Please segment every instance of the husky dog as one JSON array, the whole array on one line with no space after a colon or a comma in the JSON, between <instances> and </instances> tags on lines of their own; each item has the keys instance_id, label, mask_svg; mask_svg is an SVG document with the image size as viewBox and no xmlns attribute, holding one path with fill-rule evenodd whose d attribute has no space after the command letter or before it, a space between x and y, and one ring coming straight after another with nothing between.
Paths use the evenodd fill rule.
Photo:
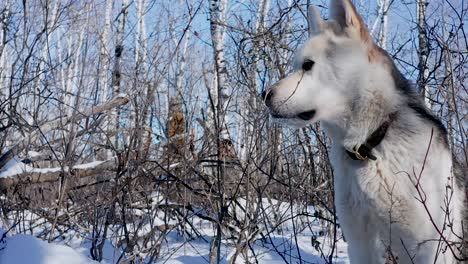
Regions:
<instances>
[{"instance_id":1,"label":"husky dog","mask_svg":"<svg viewBox=\"0 0 468 264\"><path fill-rule=\"evenodd\" d=\"M460 257L457 247L461 244L463 208L465 199L463 182L452 177L452 156L447 141L446 130L440 121L431 114L410 84L397 69L388 54L374 43L363 21L349 0L331 0L330 19L324 22L315 8L309 10L309 30L310 38L299 53L300 67L268 89L262 95L272 117L300 128L319 120L332 140L332 162L335 180L335 201L338 218L348 244L349 256L352 264L398 263L458 263L453 253Z\"/></svg>"}]
</instances>

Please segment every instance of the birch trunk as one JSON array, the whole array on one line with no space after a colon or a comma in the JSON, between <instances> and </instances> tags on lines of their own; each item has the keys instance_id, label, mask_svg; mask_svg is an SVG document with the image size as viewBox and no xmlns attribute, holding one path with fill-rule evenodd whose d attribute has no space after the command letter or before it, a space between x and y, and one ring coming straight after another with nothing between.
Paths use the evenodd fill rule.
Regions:
<instances>
[{"instance_id":1,"label":"birch trunk","mask_svg":"<svg viewBox=\"0 0 468 264\"><path fill-rule=\"evenodd\" d=\"M379 0L380 10L380 28L378 40L379 45L384 49L386 49L387 36L388 14L390 0Z\"/></svg>"},{"instance_id":2,"label":"birch trunk","mask_svg":"<svg viewBox=\"0 0 468 264\"><path fill-rule=\"evenodd\" d=\"M106 102L109 98L108 91L108 83L109 59L109 50L110 48L108 44L109 40L109 34L111 27L111 16L113 8L112 9L113 0L106 0L105 11L105 20L104 24L103 31L100 37L100 56L99 61L102 66L99 72L99 82L101 90L100 102L102 103Z\"/></svg>"},{"instance_id":3,"label":"birch trunk","mask_svg":"<svg viewBox=\"0 0 468 264\"><path fill-rule=\"evenodd\" d=\"M456 120L455 115L457 111L456 106L455 96L454 95L455 91L454 86L455 88L454 82L455 84L454 76L453 65L449 48L448 43L443 42L443 47L442 49L444 61L444 73L443 86L446 91L448 100L447 123L448 136L450 145L454 145L455 141L454 138L457 135L454 135L454 120ZM442 38L444 41L447 39L446 20L445 2L442 6L441 16L442 18Z\"/></svg>"},{"instance_id":4,"label":"birch trunk","mask_svg":"<svg viewBox=\"0 0 468 264\"><path fill-rule=\"evenodd\" d=\"M55 28L55 24L58 19L58 14L59 0L53 6L51 17L47 17L46 21L47 25L46 26L48 30L46 40L41 56L42 60L38 63L38 77L35 82L34 87L34 95L31 109L35 109L34 110L31 115L33 120L37 120L43 116L39 116L38 109L40 105L40 86L45 80L45 74L42 74L45 70L44 62L48 61L48 55L50 50L50 43L52 40L53 32Z\"/></svg>"},{"instance_id":5,"label":"birch trunk","mask_svg":"<svg viewBox=\"0 0 468 264\"><path fill-rule=\"evenodd\" d=\"M429 70L427 64L428 62L429 50L426 27L426 8L427 4L426 0L417 0L417 10L418 30L418 34L419 48L418 52L419 62L418 64L419 74L417 82L419 90L424 99L427 106L430 107L429 98L429 88L427 83L429 74Z\"/></svg>"},{"instance_id":6,"label":"birch trunk","mask_svg":"<svg viewBox=\"0 0 468 264\"><path fill-rule=\"evenodd\" d=\"M0 16L0 72L0 87L8 87L7 82L7 77L6 79L7 73L6 74L7 70L6 71L7 66L6 64L7 58L6 60L7 54L8 54L6 45L7 43L7 35L8 23L8 19L10 15L9 1L7 0ZM4 92L0 90L0 98L4 96L6 97L7 95L2 93Z\"/></svg>"},{"instance_id":7,"label":"birch trunk","mask_svg":"<svg viewBox=\"0 0 468 264\"><path fill-rule=\"evenodd\" d=\"M217 97L213 99L215 106L215 111L214 115L215 125L216 155L220 161L223 155L221 149L224 144L224 140L229 140L227 119L225 113L227 106L228 93L227 80L227 71L225 63L224 44L225 29L218 23L226 21L226 14L227 0L210 0L210 25L214 56L215 76L215 82L211 89L216 89ZM216 235L212 242L210 252L210 263L220 263L221 236L222 236L221 224L224 218L224 208L225 204L224 189L224 165L217 162L215 174L218 192L221 196L217 200L218 221L216 229Z\"/></svg>"},{"instance_id":8,"label":"birch trunk","mask_svg":"<svg viewBox=\"0 0 468 264\"><path fill-rule=\"evenodd\" d=\"M118 16L118 26L116 34L116 41L114 55L114 65L112 79L112 96L115 97L121 92L121 79L122 77L121 66L123 50L124 50L123 39L128 11L128 0L123 0L120 12ZM117 151L119 148L119 139L120 117L120 112L119 107L110 112L109 119L109 129L111 141L114 145L114 147Z\"/></svg>"},{"instance_id":9,"label":"birch trunk","mask_svg":"<svg viewBox=\"0 0 468 264\"><path fill-rule=\"evenodd\" d=\"M70 81L69 86L70 91L69 102L68 115L70 116L76 111L79 104L73 104L73 102L78 102L79 98L74 97L80 97L81 90L78 86L79 78L78 78L82 64L80 63L81 61L82 48L83 44L86 27L82 27L79 34L77 46L74 50L73 68L71 69L72 75L69 80ZM88 21L88 16L86 19L86 24Z\"/></svg>"},{"instance_id":10,"label":"birch trunk","mask_svg":"<svg viewBox=\"0 0 468 264\"><path fill-rule=\"evenodd\" d=\"M227 85L227 71L225 63L224 43L225 33L225 28L219 24L221 23L225 23L226 17L227 0L210 0L210 18L211 34L213 47L215 67L215 84L212 88L216 90L217 97L215 102L216 108L215 119L216 117L219 130L217 133L223 139L228 139L229 137L227 129L228 125L228 119L226 115L226 112L228 105L229 90Z\"/></svg>"},{"instance_id":11,"label":"birch trunk","mask_svg":"<svg viewBox=\"0 0 468 264\"><path fill-rule=\"evenodd\" d=\"M186 58L188 46L191 37L191 33L189 29L185 34L185 39L183 47L180 55L181 57L180 59L179 70L176 76L175 94L176 98L177 96L181 102L182 98L181 98L183 93L182 86L182 84L184 76L186 64Z\"/></svg>"},{"instance_id":12,"label":"birch trunk","mask_svg":"<svg viewBox=\"0 0 468 264\"><path fill-rule=\"evenodd\" d=\"M144 68L144 65L140 65L140 64L144 64L146 60L146 26L145 22L144 13L146 5L146 1L144 0L138 0L137 3L137 36L135 39L135 61L136 67Z\"/></svg>"}]
</instances>

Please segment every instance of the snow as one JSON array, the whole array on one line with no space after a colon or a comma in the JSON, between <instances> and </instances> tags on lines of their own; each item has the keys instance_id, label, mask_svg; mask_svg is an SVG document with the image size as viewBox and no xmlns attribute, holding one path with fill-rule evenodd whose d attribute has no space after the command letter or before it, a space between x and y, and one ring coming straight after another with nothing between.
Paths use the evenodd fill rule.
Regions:
<instances>
[{"instance_id":1,"label":"snow","mask_svg":"<svg viewBox=\"0 0 468 264\"><path fill-rule=\"evenodd\" d=\"M62 264L66 263L69 264L78 264L99 263L94 261L93 261L68 246L48 243L30 235L18 234L11 237L7 237L0 244L0 263L5 264ZM4 232L0 232L1 235Z\"/></svg>"},{"instance_id":2,"label":"snow","mask_svg":"<svg viewBox=\"0 0 468 264\"><path fill-rule=\"evenodd\" d=\"M18 157L14 157L14 158L7 162L4 167L0 171L0 178L11 177L20 174L28 172L43 173L56 172L61 170L61 168L35 168L28 165L22 162ZM106 161L94 161L92 162L86 163L73 166L74 169L88 169L97 166ZM66 166L64 169L68 169Z\"/></svg>"},{"instance_id":3,"label":"snow","mask_svg":"<svg viewBox=\"0 0 468 264\"><path fill-rule=\"evenodd\" d=\"M272 235L268 241L263 241L257 240L251 244L256 256L256 260L261 264L284 264L286 259L288 263L326 263L319 253L312 245L310 235L297 235L297 247L295 243L295 239L291 234L287 235ZM171 234L160 255L163 257L155 263L181 264L184 263L198 264L209 262L210 243L205 242L202 238L190 241L186 241L182 238ZM333 263L340 264L349 264L346 252L346 244L341 239L337 244L337 251ZM233 244L227 241L223 240L221 251L221 263L228 263L235 252L235 248ZM248 260L245 260L240 253L237 258L236 263L256 263L250 250ZM325 253L331 249L328 245L320 246ZM203 238L209 241L212 239L207 236ZM322 238L324 243L325 238Z\"/></svg>"},{"instance_id":4,"label":"snow","mask_svg":"<svg viewBox=\"0 0 468 264\"><path fill-rule=\"evenodd\" d=\"M38 157L43 155L42 153L35 151L28 151L27 155L32 158L34 157Z\"/></svg>"},{"instance_id":5,"label":"snow","mask_svg":"<svg viewBox=\"0 0 468 264\"><path fill-rule=\"evenodd\" d=\"M0 178L4 178L27 172L46 173L59 171L62 169L60 168L35 168L23 163L18 157L14 157L14 158L7 162L0 172Z\"/></svg>"},{"instance_id":6,"label":"snow","mask_svg":"<svg viewBox=\"0 0 468 264\"><path fill-rule=\"evenodd\" d=\"M272 199L260 199L257 205L263 208L262 216L257 225L263 236L248 234L253 237L246 251L247 255L238 254L235 263L258 263L262 264L291 263L314 263L321 264L326 263L325 258L333 252L333 263L342 264L349 263L347 252L347 244L343 241L341 231L337 230L337 242L334 246L332 228L312 215L317 212L313 206L308 206L293 204ZM23 211L25 230L33 230L29 227L34 226L33 235L15 234L17 229L11 230L5 239L1 240L2 233L2 222L0 222L0 263L28 264L93 263L90 256L91 240L90 234L85 229L79 229L65 233L51 244L33 236L43 236L45 230L50 230L51 226L47 221L40 224L42 217L30 211ZM171 264L188 263L192 264L209 263L210 245L215 235L216 227L210 222L190 214L186 217L191 220L191 225L186 224L186 231L193 234L191 227L195 226L199 235L194 238L187 237L179 228L168 228L165 238L160 242L159 257L153 263L166 263ZM180 222L164 215L164 211L159 211L154 214L148 214L145 210L135 209L135 215L141 216L141 221L127 224L129 231L139 227L138 236L143 237L151 232L152 227L166 225L176 227ZM125 249L125 244L120 244L122 227L118 224L110 227L108 238L104 243L102 263L109 264L117 263ZM231 259L234 255L238 246L237 238L232 239L225 231L221 243L221 263L231 263ZM148 251L137 248L133 256L142 261L137 263L150 263ZM237 206L231 206L228 211L239 220L249 217ZM153 207L166 201L163 196L156 192L151 195ZM248 202L244 199L239 199L238 204L243 207ZM153 234L157 240L160 234L156 232Z\"/></svg>"},{"instance_id":7,"label":"snow","mask_svg":"<svg viewBox=\"0 0 468 264\"><path fill-rule=\"evenodd\" d=\"M113 99L128 98L129 98L129 95L125 93L121 93L117 94L117 95L113 97Z\"/></svg>"},{"instance_id":8,"label":"snow","mask_svg":"<svg viewBox=\"0 0 468 264\"><path fill-rule=\"evenodd\" d=\"M86 253L89 252L86 248L73 248L65 245L61 245L44 241L30 235L18 234L11 237L7 237L3 243L0 243L0 263L5 264L76 264L99 263L95 261L92 261ZM284 258L290 263L299 263L299 257L297 249L299 249L302 261L302 263L326 263L311 244L311 236L301 235L297 237L298 247L295 246L295 239L290 236L278 236L272 237L269 243L256 241L252 245L259 263L270 264L285 263ZM173 233L168 236L167 241L162 249L161 256L155 263L180 264L189 263L194 264L209 263L210 242L211 237L204 237L208 242L204 241L202 238L190 241L186 241L181 237ZM115 263L120 253L108 242L103 249L105 254L103 263ZM223 241L221 251L221 263L229 263L229 259L233 256L235 249L227 241ZM346 257L346 245L342 241L337 244L337 258L335 258L334 263L341 264L349 263ZM239 253L236 263L249 263ZM77 243L80 247L85 245ZM326 247L321 250L328 250Z\"/></svg>"},{"instance_id":9,"label":"snow","mask_svg":"<svg viewBox=\"0 0 468 264\"><path fill-rule=\"evenodd\" d=\"M259 236L255 237L250 245L248 260L239 253L235 263L258 263L262 264L291 263L325 263L322 254L328 256L332 250L333 242L328 229L317 219L313 217L315 207L309 206L302 209L298 206L276 200L263 198L261 202L266 218L271 217L274 211L280 219L281 225L273 231L270 225L263 225L262 232L267 239L263 239ZM215 236L214 228L204 220L194 217L193 225L199 227L198 231L203 235L199 239L188 239L175 232L170 232L167 237L167 241L162 247L160 254L161 258L155 263L168 263L172 264L187 263L196 264L209 262L210 243ZM350 263L347 256L347 244L343 240L339 231L334 253L333 263L342 264ZM223 239L221 247L221 263L229 263L236 250L236 240ZM294 234L293 220L297 226L302 219L312 221L310 228L306 228ZM231 214L235 213L237 219L242 219L246 216L239 207L232 206L230 210ZM246 199L239 199L238 203L245 207ZM300 219L296 215L302 214L311 216ZM252 251L255 252L255 260Z\"/></svg>"},{"instance_id":10,"label":"snow","mask_svg":"<svg viewBox=\"0 0 468 264\"><path fill-rule=\"evenodd\" d=\"M73 166L74 169L87 169L95 167L101 164L106 161L92 161L94 162L84 163L86 164L81 164Z\"/></svg>"}]
</instances>

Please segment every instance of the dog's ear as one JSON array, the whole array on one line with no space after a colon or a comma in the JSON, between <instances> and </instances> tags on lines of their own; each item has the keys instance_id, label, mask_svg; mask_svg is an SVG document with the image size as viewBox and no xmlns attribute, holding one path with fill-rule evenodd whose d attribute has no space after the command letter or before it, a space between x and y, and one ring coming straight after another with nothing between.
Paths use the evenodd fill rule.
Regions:
<instances>
[{"instance_id":1,"label":"dog's ear","mask_svg":"<svg viewBox=\"0 0 468 264\"><path fill-rule=\"evenodd\" d=\"M357 12L350 0L331 0L330 5L330 19L334 20L341 28L347 34L351 37L357 37L366 42L372 42L372 39L361 16Z\"/></svg>"},{"instance_id":2,"label":"dog's ear","mask_svg":"<svg viewBox=\"0 0 468 264\"><path fill-rule=\"evenodd\" d=\"M307 19L308 19L309 36L312 36L319 33L323 30L324 21L322 19L320 15L320 12L316 6L311 5L308 10L308 15Z\"/></svg>"}]
</instances>

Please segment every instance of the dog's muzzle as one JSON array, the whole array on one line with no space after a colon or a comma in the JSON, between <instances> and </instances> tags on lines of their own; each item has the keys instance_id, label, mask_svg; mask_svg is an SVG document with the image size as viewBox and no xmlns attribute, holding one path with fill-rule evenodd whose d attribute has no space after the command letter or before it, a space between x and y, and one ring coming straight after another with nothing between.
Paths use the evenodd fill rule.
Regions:
<instances>
[{"instance_id":1,"label":"dog's muzzle","mask_svg":"<svg viewBox=\"0 0 468 264\"><path fill-rule=\"evenodd\" d=\"M298 118L302 120L307 121L313 119L317 111L313 109L308 111L302 112L298 114L293 116L287 115L283 115L275 111L272 111L272 107L271 103L273 95L273 89L269 88L261 93L260 96L264 102L265 105L269 108L270 108L270 113L273 118L280 119L285 119Z\"/></svg>"}]
</instances>

